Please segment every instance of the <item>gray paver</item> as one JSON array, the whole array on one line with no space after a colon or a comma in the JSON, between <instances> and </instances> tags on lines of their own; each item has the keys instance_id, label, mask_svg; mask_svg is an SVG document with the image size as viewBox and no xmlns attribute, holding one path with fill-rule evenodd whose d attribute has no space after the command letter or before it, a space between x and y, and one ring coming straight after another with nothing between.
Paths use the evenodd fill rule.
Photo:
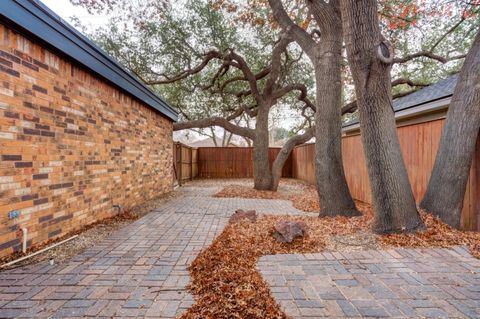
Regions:
<instances>
[{"instance_id":1,"label":"gray paver","mask_svg":"<svg viewBox=\"0 0 480 319\"><path fill-rule=\"evenodd\" d=\"M461 317L480 318L480 272L479 261L470 255L466 247L456 247L449 249L390 249L386 251L370 251L308 254L264 256L259 259L258 268L271 288L274 297L288 315L294 318L329 317L384 317L407 318L417 317L428 318L457 318ZM299 292L304 282L310 282L316 293L309 293L309 299ZM293 273L297 275L296 280L281 281L277 279L285 277ZM318 310L317 314L311 311L303 311L308 303ZM291 294L279 294L274 291L291 291ZM366 265L374 265L377 267L363 267Z\"/></svg>"},{"instance_id":2,"label":"gray paver","mask_svg":"<svg viewBox=\"0 0 480 319\"><path fill-rule=\"evenodd\" d=\"M47 263L30 265L0 272L0 317L50 317L54 318L71 317L152 317L173 318L185 311L193 302L193 298L186 290L189 280L188 266L202 249L209 245L223 229L229 217L237 209L255 209L260 213L304 214L293 208L290 201L278 200L227 198L215 198L211 197L220 187L200 187L188 184L180 189L182 195L122 229L65 263L51 266Z\"/></svg>"},{"instance_id":3,"label":"gray paver","mask_svg":"<svg viewBox=\"0 0 480 319\"><path fill-rule=\"evenodd\" d=\"M53 266L46 263L34 264L0 272L0 318L127 317L173 318L181 314L195 301L186 290L189 280L188 266L203 248L208 246L223 229L230 215L237 209L254 209L261 213L306 215L293 208L289 201L279 200L229 198L215 198L211 197L220 187L198 187L194 183L181 188L182 195L108 237L65 263ZM271 286L272 294L287 314L295 318L342 317L463 317L480 318L480 261L472 258L463 247L452 249L423 249L417 250L395 249L385 251L337 252L326 252L315 254L263 256L258 266L265 279Z\"/></svg>"}]
</instances>

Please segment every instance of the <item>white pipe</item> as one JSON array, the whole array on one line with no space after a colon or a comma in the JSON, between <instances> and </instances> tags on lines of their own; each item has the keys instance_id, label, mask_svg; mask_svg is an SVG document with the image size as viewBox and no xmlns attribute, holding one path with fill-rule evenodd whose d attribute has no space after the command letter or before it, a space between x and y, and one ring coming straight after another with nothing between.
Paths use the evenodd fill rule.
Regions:
<instances>
[{"instance_id":1,"label":"white pipe","mask_svg":"<svg viewBox=\"0 0 480 319\"><path fill-rule=\"evenodd\" d=\"M55 247L67 242L79 236L77 235L75 235L62 241L54 244L48 247L42 249L31 254L12 261L4 264L0 266L0 268L3 268L9 266L37 255Z\"/></svg>"},{"instance_id":2,"label":"white pipe","mask_svg":"<svg viewBox=\"0 0 480 319\"><path fill-rule=\"evenodd\" d=\"M28 232L27 228L23 227L25 228L22 228L23 237L22 252L25 253L26 253L27 247L27 242Z\"/></svg>"}]
</instances>

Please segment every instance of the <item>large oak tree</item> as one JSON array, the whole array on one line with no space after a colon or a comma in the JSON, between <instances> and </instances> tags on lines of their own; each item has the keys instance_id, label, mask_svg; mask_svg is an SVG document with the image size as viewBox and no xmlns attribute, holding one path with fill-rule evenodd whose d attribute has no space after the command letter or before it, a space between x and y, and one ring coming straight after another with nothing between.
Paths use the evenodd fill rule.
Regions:
<instances>
[{"instance_id":1,"label":"large oak tree","mask_svg":"<svg viewBox=\"0 0 480 319\"><path fill-rule=\"evenodd\" d=\"M383 233L399 231L415 231L423 227L423 223L419 215L409 181L397 134L392 103L392 93L390 70L394 55L392 45L382 36L379 26L377 0L342 0L341 5L344 36L349 62L354 82L358 108L360 115L360 125L370 182L375 216L374 228L376 232Z\"/></svg>"},{"instance_id":2,"label":"large oak tree","mask_svg":"<svg viewBox=\"0 0 480 319\"><path fill-rule=\"evenodd\" d=\"M319 197L321 216L333 216L338 215L353 216L359 214L348 188L343 167L341 145L341 121L342 87L341 69L342 55L342 28L339 1L333 0L328 2L320 1L306 1L309 12L313 16L318 28L309 33L293 21L286 11L281 0L269 0L273 13L274 18L283 29L291 31L296 41L309 58L314 68L316 83L316 106L315 121L316 125L315 160L316 183Z\"/></svg>"}]
</instances>

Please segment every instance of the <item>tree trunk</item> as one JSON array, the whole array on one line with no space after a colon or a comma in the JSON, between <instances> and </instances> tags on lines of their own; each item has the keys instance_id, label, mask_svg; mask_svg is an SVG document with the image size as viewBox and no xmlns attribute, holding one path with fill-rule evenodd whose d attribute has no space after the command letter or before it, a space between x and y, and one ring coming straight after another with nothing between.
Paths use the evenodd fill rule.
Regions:
<instances>
[{"instance_id":1,"label":"tree trunk","mask_svg":"<svg viewBox=\"0 0 480 319\"><path fill-rule=\"evenodd\" d=\"M331 27L337 26L334 31L321 32L327 36L322 37L322 45L317 50L314 63L316 80L316 95L317 105L315 114L316 140L315 172L320 206L320 216L355 216L360 215L349 191L345 176L342 159L341 140L341 96L342 88L340 63L342 46L341 24L340 20Z\"/></svg>"},{"instance_id":2,"label":"tree trunk","mask_svg":"<svg viewBox=\"0 0 480 319\"><path fill-rule=\"evenodd\" d=\"M418 213L400 148L392 104L390 68L393 57L391 46L380 34L376 0L343 0L341 4L344 35L348 57L354 81L360 117L360 125L370 182L375 213L374 230L378 233L385 233L403 231L411 232L424 227L423 223Z\"/></svg>"},{"instance_id":3,"label":"tree trunk","mask_svg":"<svg viewBox=\"0 0 480 319\"><path fill-rule=\"evenodd\" d=\"M294 147L304 143L311 139L314 136L315 128L311 127L306 130L304 134L294 136L287 140L287 141L283 146L279 153L276 157L272 165L272 183L270 191L277 191L278 187L282 174L283 167L286 161L290 155Z\"/></svg>"},{"instance_id":4,"label":"tree trunk","mask_svg":"<svg viewBox=\"0 0 480 319\"><path fill-rule=\"evenodd\" d=\"M446 122L443 129L439 148L436 157L434 166L427 190L420 206L424 209L440 217L443 221L456 228L460 228L461 215L466 187L472 160L475 150L475 146L480 126L480 33L479 31L467 56L460 74L447 114Z\"/></svg>"},{"instance_id":5,"label":"tree trunk","mask_svg":"<svg viewBox=\"0 0 480 319\"><path fill-rule=\"evenodd\" d=\"M283 167L286 161L290 155L293 148L287 149L282 148L279 153L276 157L272 165L272 181L271 185L270 190L275 191L279 190L278 189L279 183L282 176Z\"/></svg>"},{"instance_id":6,"label":"tree trunk","mask_svg":"<svg viewBox=\"0 0 480 319\"><path fill-rule=\"evenodd\" d=\"M268 120L269 108L266 106L259 106L259 110L256 119L255 134L255 138L253 142L254 170L254 189L261 190L267 190L271 189L272 181L272 176L269 163L269 149Z\"/></svg>"}]
</instances>

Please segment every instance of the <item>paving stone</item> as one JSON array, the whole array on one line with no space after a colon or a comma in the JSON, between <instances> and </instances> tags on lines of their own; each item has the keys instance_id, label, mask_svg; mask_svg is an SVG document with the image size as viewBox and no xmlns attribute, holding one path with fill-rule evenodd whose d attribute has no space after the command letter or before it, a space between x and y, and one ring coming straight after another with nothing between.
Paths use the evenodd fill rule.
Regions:
<instances>
[{"instance_id":1,"label":"paving stone","mask_svg":"<svg viewBox=\"0 0 480 319\"><path fill-rule=\"evenodd\" d=\"M174 318L190 307L194 301L192 296L185 290L190 280L188 267L200 251L210 244L213 240L224 228L230 216L239 208L249 210L254 209L259 213L273 213L305 215L291 206L291 201L277 200L228 198L212 198L213 194L220 190L219 186L201 188L188 184L180 189L181 196L154 210L149 214L113 234L65 263L51 266L47 263L26 266L0 272L0 317L37 317L41 318L86 317L151 317ZM278 285L284 285L286 280L282 274L274 278ZM312 287L301 293L310 297L314 291ZM319 301L312 301L309 305L318 305ZM293 267L297 262L293 259Z\"/></svg>"},{"instance_id":2,"label":"paving stone","mask_svg":"<svg viewBox=\"0 0 480 319\"><path fill-rule=\"evenodd\" d=\"M308 318L320 316L333 317L384 317L407 318L419 317L428 318L461 317L480 318L480 273L462 265L477 265L478 260L472 257L464 248L406 249L405 248L373 251L312 254L281 255L261 257L257 266L267 283L279 293L273 293L273 297L282 305L289 305L283 309L291 318ZM304 273L302 280L288 280L283 286L271 278L292 275L292 268L297 273ZM310 292L308 299L302 289L305 282L310 283L317 294ZM284 294L286 287L292 294Z\"/></svg>"},{"instance_id":3,"label":"paving stone","mask_svg":"<svg viewBox=\"0 0 480 319\"><path fill-rule=\"evenodd\" d=\"M344 313L347 317L351 317L360 315L360 314L357 309L350 301L344 300L336 300L336 302L341 308Z\"/></svg>"},{"instance_id":4,"label":"paving stone","mask_svg":"<svg viewBox=\"0 0 480 319\"><path fill-rule=\"evenodd\" d=\"M273 213L306 215L293 208L289 201L278 200L228 198L215 198L211 197L220 187L200 187L188 184L181 188L182 195L108 237L65 263L58 265L42 263L0 272L0 317L10 318L23 317L48 318L78 317L131 318L135 317L172 318L181 315L195 301L186 289L190 279L188 267L202 249L208 246L224 228L230 215L237 209L255 210L259 213ZM472 257L463 246L450 249L390 249L386 251L328 252L299 255L284 254L259 258L258 267L282 309L292 318L391 316L399 318L424 317L461 317L480 318L480 262Z\"/></svg>"}]
</instances>

